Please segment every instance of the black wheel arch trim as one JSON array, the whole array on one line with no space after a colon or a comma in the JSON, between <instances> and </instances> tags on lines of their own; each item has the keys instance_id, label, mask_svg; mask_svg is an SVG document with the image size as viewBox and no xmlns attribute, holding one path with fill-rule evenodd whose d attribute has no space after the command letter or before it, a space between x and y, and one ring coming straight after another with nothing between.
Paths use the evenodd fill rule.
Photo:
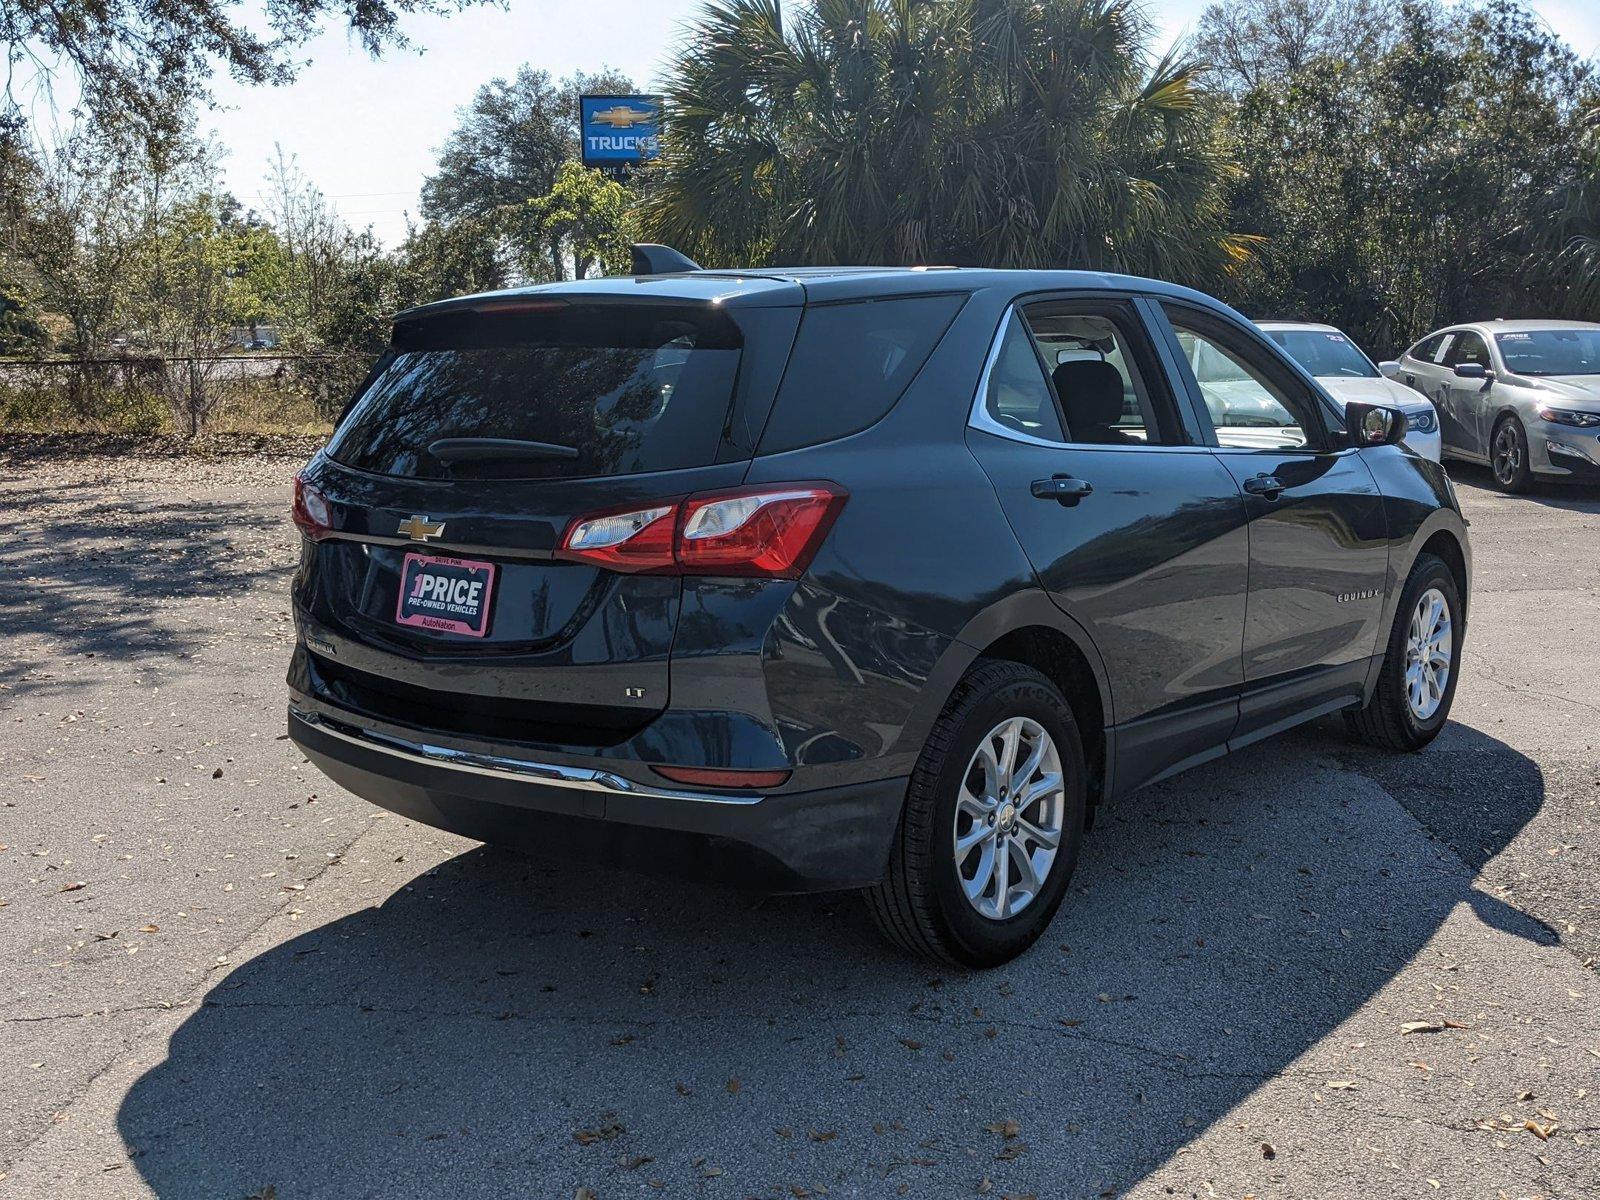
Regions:
<instances>
[{"instance_id":1,"label":"black wheel arch trim","mask_svg":"<svg viewBox=\"0 0 1600 1200\"><path fill-rule=\"evenodd\" d=\"M902 727L896 749L918 752L959 682L986 649L1007 635L1031 627L1047 627L1067 637L1085 658L1095 681L1104 718L1102 735L1105 743L1105 795L1112 795L1110 774L1114 763L1115 714L1107 673L1100 651L1085 628L1040 588L1018 590L982 609L963 626L930 673L912 713Z\"/></svg>"},{"instance_id":2,"label":"black wheel arch trim","mask_svg":"<svg viewBox=\"0 0 1600 1200\"><path fill-rule=\"evenodd\" d=\"M1465 522L1455 510L1441 508L1433 511L1402 540L1397 538L1391 549L1389 585L1383 608L1380 648L1387 645L1388 632L1392 628L1406 584L1424 547L1441 531L1451 537L1461 558L1463 577L1458 581L1462 610L1459 616L1463 638L1469 625L1472 558ZM1381 670L1383 653L1374 656L1364 693L1369 700Z\"/></svg>"}]
</instances>

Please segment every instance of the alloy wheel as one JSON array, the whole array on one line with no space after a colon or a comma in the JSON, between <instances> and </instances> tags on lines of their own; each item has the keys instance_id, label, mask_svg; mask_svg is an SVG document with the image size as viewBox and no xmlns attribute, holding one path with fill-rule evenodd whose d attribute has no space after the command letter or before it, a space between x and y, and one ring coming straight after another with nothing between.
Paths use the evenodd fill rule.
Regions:
<instances>
[{"instance_id":1,"label":"alloy wheel","mask_svg":"<svg viewBox=\"0 0 1600 1200\"><path fill-rule=\"evenodd\" d=\"M1516 431L1511 421L1504 421L1494 435L1493 450L1493 470L1498 481L1508 486L1514 482L1522 466L1522 451Z\"/></svg>"},{"instance_id":2,"label":"alloy wheel","mask_svg":"<svg viewBox=\"0 0 1600 1200\"><path fill-rule=\"evenodd\" d=\"M1406 644L1405 677L1406 699L1412 713L1418 720L1427 721L1438 711L1448 686L1452 663L1453 638L1450 608L1442 592L1436 588L1429 588L1419 598L1410 619Z\"/></svg>"},{"instance_id":3,"label":"alloy wheel","mask_svg":"<svg viewBox=\"0 0 1600 1200\"><path fill-rule=\"evenodd\" d=\"M1055 860L1063 832L1065 798L1061 759L1054 741L1041 724L1029 718L1013 717L999 723L980 742L964 774L954 816L954 865L963 894L979 915L998 922L1016 916L1039 896Z\"/></svg>"}]
</instances>

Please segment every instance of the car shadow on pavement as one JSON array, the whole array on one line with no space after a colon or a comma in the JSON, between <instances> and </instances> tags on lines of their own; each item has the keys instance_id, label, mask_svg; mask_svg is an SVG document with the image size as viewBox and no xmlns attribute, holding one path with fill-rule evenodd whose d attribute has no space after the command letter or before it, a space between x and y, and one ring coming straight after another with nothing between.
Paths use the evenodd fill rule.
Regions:
<instances>
[{"instance_id":1,"label":"car shadow on pavement","mask_svg":"<svg viewBox=\"0 0 1600 1200\"><path fill-rule=\"evenodd\" d=\"M333 1196L526 1196L565 1200L583 1186L599 1194L747 1196L970 1195L1108 1196L1123 1193L1214 1125L1257 1162L1261 1138L1221 1120L1260 1086L1286 1072L1322 1086L1327 1038L1417 957L1445 953L1429 942L1462 904L1497 931L1548 944L1550 930L1474 887L1449 842L1479 861L1511 839L1544 797L1539 767L1504 744L1457 726L1399 780L1415 790L1456 760L1493 782L1468 806L1424 805L1430 837L1361 766L1366 760L1321 726L1242 753L1131 797L1097 824L1068 903L1036 949L1001 971L971 975L929 967L880 945L852 896L768 899L586 865L553 852L536 860L476 847L409 881L379 905L310 930L231 970L171 1038L168 1057L138 1080L119 1110L119 1128L147 1185L160 1197Z\"/></svg>"},{"instance_id":2,"label":"car shadow on pavement","mask_svg":"<svg viewBox=\"0 0 1600 1200\"><path fill-rule=\"evenodd\" d=\"M173 617L171 606L187 601L237 602L260 580L281 577L293 563L295 540L280 514L246 502L174 500L98 500L63 516L50 516L36 523L26 519L0 552L0 571L30 585L6 589L0 597L0 625L15 648L31 635L48 640L48 653L12 653L0 666L0 681L17 692L64 687L58 669L63 659L81 656L146 665L153 671L170 670L180 658L196 652L228 622L213 618L189 624ZM287 619L287 602L279 592L270 599Z\"/></svg>"}]
</instances>

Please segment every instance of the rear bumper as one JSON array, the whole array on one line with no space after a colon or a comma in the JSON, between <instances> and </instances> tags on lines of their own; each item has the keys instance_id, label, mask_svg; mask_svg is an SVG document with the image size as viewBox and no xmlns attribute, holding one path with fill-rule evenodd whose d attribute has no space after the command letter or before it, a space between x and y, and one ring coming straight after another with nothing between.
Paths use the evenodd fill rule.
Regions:
<instances>
[{"instance_id":1,"label":"rear bumper","mask_svg":"<svg viewBox=\"0 0 1600 1200\"><path fill-rule=\"evenodd\" d=\"M788 791L770 794L698 792L644 784L593 760L583 766L459 748L313 706L288 708L288 735L319 770L354 794L407 818L478 840L530 850L557 846L641 870L662 871L778 892L826 891L867 886L882 878L904 797L906 779L897 778L810 791ZM639 763L617 765L637 774Z\"/></svg>"}]
</instances>

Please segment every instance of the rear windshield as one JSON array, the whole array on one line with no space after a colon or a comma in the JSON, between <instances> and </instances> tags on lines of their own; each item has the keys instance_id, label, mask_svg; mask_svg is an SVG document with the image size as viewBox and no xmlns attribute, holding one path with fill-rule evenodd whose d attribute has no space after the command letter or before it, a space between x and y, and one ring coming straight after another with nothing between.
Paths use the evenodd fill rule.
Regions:
<instances>
[{"instance_id":1,"label":"rear windshield","mask_svg":"<svg viewBox=\"0 0 1600 1200\"><path fill-rule=\"evenodd\" d=\"M698 305L638 304L574 304L532 300L524 307L442 314L397 324L391 350L332 438L327 453L344 465L381 474L425 478L500 477L579 477L661 471L714 463L732 398L742 351L741 331L725 312Z\"/></svg>"}]
</instances>

